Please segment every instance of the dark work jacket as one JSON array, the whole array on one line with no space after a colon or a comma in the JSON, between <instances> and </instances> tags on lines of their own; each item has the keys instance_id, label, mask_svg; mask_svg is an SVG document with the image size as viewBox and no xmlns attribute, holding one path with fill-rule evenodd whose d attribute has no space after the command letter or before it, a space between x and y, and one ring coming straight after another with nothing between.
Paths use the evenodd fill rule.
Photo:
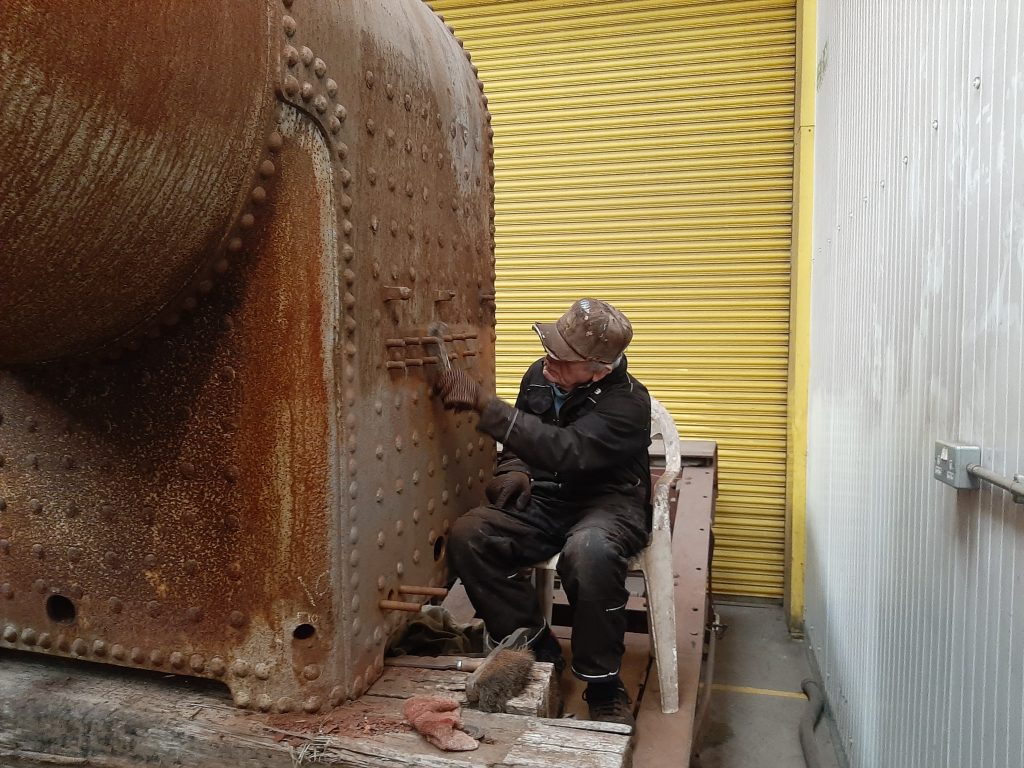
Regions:
<instances>
[{"instance_id":1,"label":"dark work jacket","mask_svg":"<svg viewBox=\"0 0 1024 768\"><path fill-rule=\"evenodd\" d=\"M522 471L531 476L534 494L582 502L591 497L620 492L625 496L639 499L639 504L647 508L650 500L649 454L651 414L650 396L643 384L629 374L624 356L617 368L599 381L575 388L567 397L557 416L551 384L543 377L543 359L537 360L523 377L515 408L495 397L481 413L478 429L503 444L503 453L496 472Z\"/></svg>"}]
</instances>

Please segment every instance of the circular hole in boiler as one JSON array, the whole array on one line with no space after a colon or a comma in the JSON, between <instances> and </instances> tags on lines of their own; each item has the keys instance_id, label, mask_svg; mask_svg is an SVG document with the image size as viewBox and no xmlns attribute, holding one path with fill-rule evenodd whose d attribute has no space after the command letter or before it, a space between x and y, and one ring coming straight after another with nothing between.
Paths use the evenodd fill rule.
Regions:
<instances>
[{"instance_id":1,"label":"circular hole in boiler","mask_svg":"<svg viewBox=\"0 0 1024 768\"><path fill-rule=\"evenodd\" d=\"M77 613L76 609L72 601L63 595L55 594L46 599L46 613L51 620L58 623L66 624L70 624L75 621Z\"/></svg>"},{"instance_id":2,"label":"circular hole in boiler","mask_svg":"<svg viewBox=\"0 0 1024 768\"><path fill-rule=\"evenodd\" d=\"M433 546L434 548L434 561L440 561L444 557L445 551L445 537L441 536L438 536L435 541Z\"/></svg>"},{"instance_id":3,"label":"circular hole in boiler","mask_svg":"<svg viewBox=\"0 0 1024 768\"><path fill-rule=\"evenodd\" d=\"M293 638L297 640L304 640L312 637L315 633L315 628L312 624L306 623L297 625L293 632Z\"/></svg>"}]
</instances>

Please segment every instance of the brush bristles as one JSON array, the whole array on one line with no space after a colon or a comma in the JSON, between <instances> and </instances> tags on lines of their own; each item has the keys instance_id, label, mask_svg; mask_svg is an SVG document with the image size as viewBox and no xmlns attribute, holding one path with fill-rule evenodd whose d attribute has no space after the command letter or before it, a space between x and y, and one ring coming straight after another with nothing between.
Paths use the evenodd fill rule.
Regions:
<instances>
[{"instance_id":1,"label":"brush bristles","mask_svg":"<svg viewBox=\"0 0 1024 768\"><path fill-rule=\"evenodd\" d=\"M467 679L466 692L468 702L479 710L486 712L503 712L509 700L522 693L530 679L534 655L530 650L520 650L500 649L490 657Z\"/></svg>"}]
</instances>

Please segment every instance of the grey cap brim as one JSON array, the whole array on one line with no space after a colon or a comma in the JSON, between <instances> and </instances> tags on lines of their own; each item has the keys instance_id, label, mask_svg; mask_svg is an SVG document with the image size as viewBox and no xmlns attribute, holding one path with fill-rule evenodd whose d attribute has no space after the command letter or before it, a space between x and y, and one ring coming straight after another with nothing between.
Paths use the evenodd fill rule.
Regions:
<instances>
[{"instance_id":1,"label":"grey cap brim","mask_svg":"<svg viewBox=\"0 0 1024 768\"><path fill-rule=\"evenodd\" d=\"M547 354L555 360L571 362L586 361L585 357L581 356L572 349L557 331L556 323L535 323L532 328L537 334Z\"/></svg>"}]
</instances>

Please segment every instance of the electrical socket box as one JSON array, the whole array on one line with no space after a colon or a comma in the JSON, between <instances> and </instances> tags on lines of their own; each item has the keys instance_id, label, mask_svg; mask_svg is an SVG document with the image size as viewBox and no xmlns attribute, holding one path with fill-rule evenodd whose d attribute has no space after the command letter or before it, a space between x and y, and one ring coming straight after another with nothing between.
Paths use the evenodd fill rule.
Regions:
<instances>
[{"instance_id":1,"label":"electrical socket box","mask_svg":"<svg viewBox=\"0 0 1024 768\"><path fill-rule=\"evenodd\" d=\"M967 468L969 464L981 464L981 450L979 446L961 445L943 441L936 441L935 446L933 476L940 481L957 489L975 489L979 487L979 479L968 473Z\"/></svg>"}]
</instances>

